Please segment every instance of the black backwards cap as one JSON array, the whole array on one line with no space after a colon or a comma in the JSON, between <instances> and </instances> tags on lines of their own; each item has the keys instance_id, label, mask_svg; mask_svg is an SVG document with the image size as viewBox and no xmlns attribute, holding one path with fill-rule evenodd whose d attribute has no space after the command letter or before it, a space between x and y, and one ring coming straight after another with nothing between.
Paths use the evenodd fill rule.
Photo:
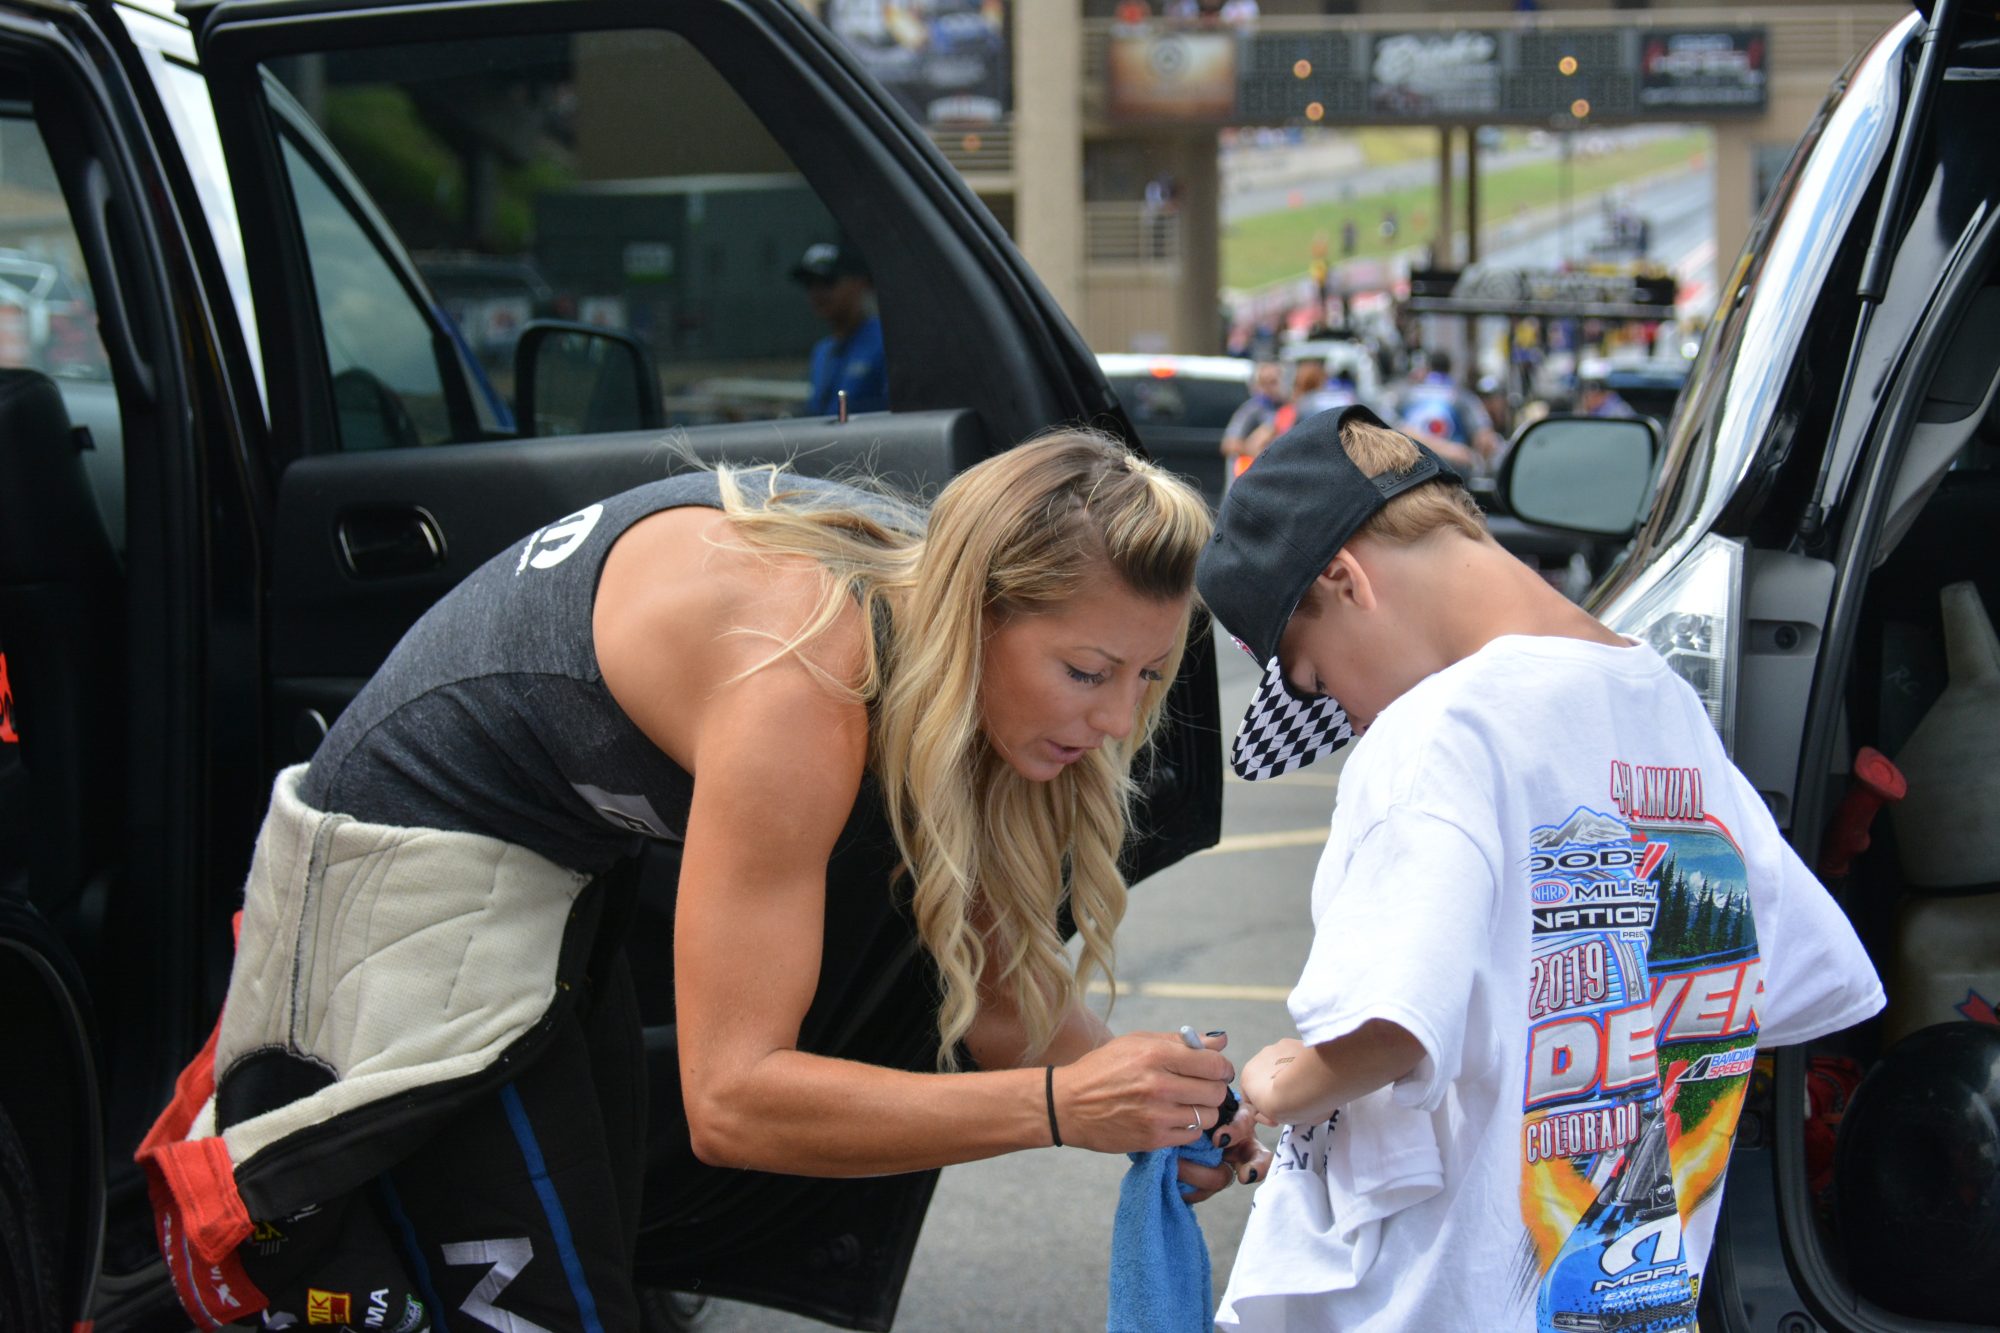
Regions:
<instances>
[{"instance_id":1,"label":"black backwards cap","mask_svg":"<svg viewBox=\"0 0 2000 1333\"><path fill-rule=\"evenodd\" d=\"M1410 439L1419 456L1409 470L1364 476L1341 444L1342 431L1352 421L1390 430L1368 407L1354 406L1311 416L1271 443L1235 482L1223 500L1212 539L1199 558L1196 578L1200 595L1215 619L1264 670L1262 682L1231 747L1231 766L1247 781L1276 777L1317 761L1353 737L1346 715L1334 698L1296 693L1286 679L1277 655L1281 635L1314 579L1348 540L1393 498L1431 480L1462 485L1461 477L1421 443Z\"/></svg>"}]
</instances>

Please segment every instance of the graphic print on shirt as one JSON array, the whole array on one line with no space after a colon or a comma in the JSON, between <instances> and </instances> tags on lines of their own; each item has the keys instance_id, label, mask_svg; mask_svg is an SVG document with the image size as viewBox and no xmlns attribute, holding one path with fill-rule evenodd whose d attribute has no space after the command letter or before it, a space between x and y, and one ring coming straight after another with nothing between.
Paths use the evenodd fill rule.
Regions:
<instances>
[{"instance_id":1,"label":"graphic print on shirt","mask_svg":"<svg viewBox=\"0 0 2000 1333\"><path fill-rule=\"evenodd\" d=\"M530 534L523 546L515 571L517 575L530 568L547 570L559 565L571 555L591 533L604 512L604 503L594 503Z\"/></svg>"},{"instance_id":2,"label":"graphic print on shirt","mask_svg":"<svg viewBox=\"0 0 2000 1333\"><path fill-rule=\"evenodd\" d=\"M1762 974L1742 854L1726 827L1705 811L1700 770L1612 763L1606 812L1585 806L1531 832L1528 886L1533 933L1522 1141L1521 1210L1527 1234L1518 1295L1533 1300L1539 1330L1607 1327L1661 1333L1693 1329L1697 1280L1682 1242L1690 1215L1717 1196L1754 1057Z\"/></svg>"},{"instance_id":3,"label":"graphic print on shirt","mask_svg":"<svg viewBox=\"0 0 2000 1333\"><path fill-rule=\"evenodd\" d=\"M1301 1171L1317 1174L1323 1179L1327 1173L1327 1155L1331 1141L1339 1126L1340 1112L1337 1108L1325 1121L1302 1125L1287 1125L1282 1128L1278 1145L1274 1149L1270 1173L1274 1176L1280 1172Z\"/></svg>"}]
</instances>

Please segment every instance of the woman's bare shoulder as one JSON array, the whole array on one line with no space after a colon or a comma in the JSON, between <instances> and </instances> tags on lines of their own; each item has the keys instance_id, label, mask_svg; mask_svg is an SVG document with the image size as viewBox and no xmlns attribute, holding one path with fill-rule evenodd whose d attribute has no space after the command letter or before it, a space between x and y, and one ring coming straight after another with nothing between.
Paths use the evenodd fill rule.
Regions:
<instances>
[{"instance_id":1,"label":"woman's bare shoulder","mask_svg":"<svg viewBox=\"0 0 2000 1333\"><path fill-rule=\"evenodd\" d=\"M690 768L703 716L720 694L753 676L764 677L758 691L796 692L816 717L829 701L805 696L840 695L827 681L857 685L866 659L863 618L851 599L842 597L827 628L793 658L783 656L784 645L811 624L831 591L824 571L811 557L761 552L748 547L729 517L713 509L673 509L646 518L621 535L607 557L593 609L593 632L598 661L607 686L627 715L675 760Z\"/></svg>"}]
</instances>

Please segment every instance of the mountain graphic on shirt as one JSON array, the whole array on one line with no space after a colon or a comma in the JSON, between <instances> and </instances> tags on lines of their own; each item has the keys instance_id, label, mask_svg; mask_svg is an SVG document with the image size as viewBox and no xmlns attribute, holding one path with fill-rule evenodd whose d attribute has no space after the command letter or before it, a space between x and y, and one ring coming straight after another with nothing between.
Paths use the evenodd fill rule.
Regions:
<instances>
[{"instance_id":1,"label":"mountain graphic on shirt","mask_svg":"<svg viewBox=\"0 0 2000 1333\"><path fill-rule=\"evenodd\" d=\"M1586 807L1578 807L1559 828L1541 827L1531 831L1529 840L1532 850L1544 851L1571 845L1592 845L1609 842L1630 842L1631 830L1625 822L1615 817L1601 814Z\"/></svg>"}]
</instances>

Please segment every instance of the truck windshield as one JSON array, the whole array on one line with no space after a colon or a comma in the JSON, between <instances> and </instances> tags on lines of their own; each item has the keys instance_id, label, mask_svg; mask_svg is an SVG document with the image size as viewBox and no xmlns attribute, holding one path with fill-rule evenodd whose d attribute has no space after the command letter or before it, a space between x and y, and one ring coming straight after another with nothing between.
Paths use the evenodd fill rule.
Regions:
<instances>
[{"instance_id":1,"label":"truck windshield","mask_svg":"<svg viewBox=\"0 0 2000 1333\"><path fill-rule=\"evenodd\" d=\"M1923 31L1923 21L1913 14L1888 31L1837 80L1755 220L1742 254L1718 292L1715 316L1672 421L1651 505L1632 544L1585 601L1594 614L1615 621L1621 608L1642 595L1707 533L1765 445L1812 314L1867 190L1887 155L1901 101L1902 50Z\"/></svg>"}]
</instances>

